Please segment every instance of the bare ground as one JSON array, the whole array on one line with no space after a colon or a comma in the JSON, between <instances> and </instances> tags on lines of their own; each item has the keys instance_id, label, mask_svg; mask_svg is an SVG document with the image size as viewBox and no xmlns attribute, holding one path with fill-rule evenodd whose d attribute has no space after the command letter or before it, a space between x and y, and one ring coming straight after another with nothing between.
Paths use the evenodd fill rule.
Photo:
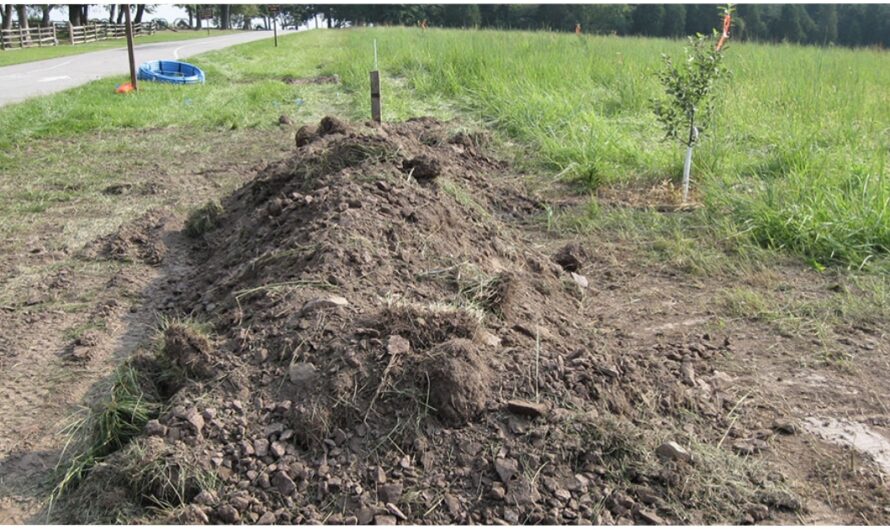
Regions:
<instances>
[{"instance_id":1,"label":"bare ground","mask_svg":"<svg viewBox=\"0 0 890 530\"><path fill-rule=\"evenodd\" d=\"M728 450L762 466L764 475L750 480L786 485L802 503L782 509L769 508L769 521L793 524L887 524L890 520L890 499L885 470L864 453L835 443L806 428L816 418L826 422L833 418L857 422L875 434L888 438L888 353L887 322L877 309L870 313L838 310L869 296L845 274L821 274L786 260L756 268L703 276L656 263L634 243L616 237L603 241L548 233L533 224L524 228L522 239L542 255L553 255L568 242L579 242L591 252L578 271L590 282L578 305L580 313L592 316L590 326L611 352L631 352L635 359L674 370L675 384L691 393L708 390L726 402L719 416L689 414L686 424L675 416L653 426L653 432L717 432L691 451ZM60 431L77 411L108 389L107 375L135 350L148 347L157 330L157 314L173 310L168 301L191 288L187 281L201 271L192 268L195 254L181 232L184 206L221 196L251 176L262 160L278 158L291 150L291 136L248 133L237 153L218 148L196 168L148 168L127 176L125 193L136 193L150 183L162 185L164 198L133 199L145 207L113 213L138 233L142 214L154 209L152 242L164 250L162 260L146 259L152 252L123 253L124 258L83 252L90 242L118 228L78 237L79 244L69 246L69 222L87 228L96 212L78 217L73 206L51 209L38 226L22 227L2 244L0 358L0 522L38 522L43 518L55 468L66 440ZM728 339L718 353L688 369L681 356L667 364L662 357L719 340ZM108 160L80 160L85 171L107 172ZM146 146L166 132L144 132ZM761 521L759 511L749 520L726 520L730 523ZM595 522L621 521L617 512ZM229 145L220 132L219 146ZM266 149L271 136L274 156Z\"/></svg>"}]
</instances>

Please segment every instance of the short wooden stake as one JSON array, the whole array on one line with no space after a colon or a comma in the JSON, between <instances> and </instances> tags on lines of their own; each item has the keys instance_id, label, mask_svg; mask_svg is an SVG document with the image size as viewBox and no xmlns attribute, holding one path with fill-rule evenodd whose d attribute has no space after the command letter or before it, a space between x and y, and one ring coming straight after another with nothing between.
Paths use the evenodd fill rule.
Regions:
<instances>
[{"instance_id":1,"label":"short wooden stake","mask_svg":"<svg viewBox=\"0 0 890 530\"><path fill-rule=\"evenodd\" d=\"M371 108L372 120L378 123L382 122L381 121L380 85L379 71L375 70L370 72L371 96Z\"/></svg>"}]
</instances>

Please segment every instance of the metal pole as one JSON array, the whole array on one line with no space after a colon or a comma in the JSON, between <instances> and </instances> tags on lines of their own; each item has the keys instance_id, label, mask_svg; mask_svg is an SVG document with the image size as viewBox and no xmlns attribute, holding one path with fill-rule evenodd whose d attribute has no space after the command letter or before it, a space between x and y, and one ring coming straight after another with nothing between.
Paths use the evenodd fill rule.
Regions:
<instances>
[{"instance_id":1,"label":"metal pole","mask_svg":"<svg viewBox=\"0 0 890 530\"><path fill-rule=\"evenodd\" d=\"M278 47L277 23L277 16L276 14L273 18L273 25L274 39L274 43L275 47Z\"/></svg>"},{"instance_id":2,"label":"metal pole","mask_svg":"<svg viewBox=\"0 0 890 530\"><path fill-rule=\"evenodd\" d=\"M136 73L134 52L133 33L131 19L130 8L129 4L125 4L125 10L126 32L127 39L128 53L130 71L131 83L134 90L137 90L137 78Z\"/></svg>"}]
</instances>

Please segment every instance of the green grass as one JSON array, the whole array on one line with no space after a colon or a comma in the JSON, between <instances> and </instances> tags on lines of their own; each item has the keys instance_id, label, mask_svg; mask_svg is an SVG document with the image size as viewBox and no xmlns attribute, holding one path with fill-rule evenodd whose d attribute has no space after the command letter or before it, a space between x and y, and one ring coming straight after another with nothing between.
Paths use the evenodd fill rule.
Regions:
<instances>
[{"instance_id":1,"label":"green grass","mask_svg":"<svg viewBox=\"0 0 890 530\"><path fill-rule=\"evenodd\" d=\"M126 47L126 39L120 39L108 40L75 45L66 44L63 38L57 46L19 49L8 49L0 52L0 67L62 57L103 50ZM187 40L240 33L236 30L212 30L209 36L205 30L199 31L195 30L191 31L182 30L178 31L166 30L150 35L135 37L135 45L183 40Z\"/></svg>"},{"instance_id":2,"label":"green grass","mask_svg":"<svg viewBox=\"0 0 890 530\"><path fill-rule=\"evenodd\" d=\"M0 109L0 173L35 139L125 128L177 127L222 129L274 127L279 113L300 120L333 107L354 120L369 116L368 73L373 64L373 39L377 39L383 82L383 119L395 120L427 113L444 118L456 116L485 123L520 147L522 168L560 175L593 192L614 185L646 187L666 180L677 181L682 169L682 148L664 141L648 102L661 91L653 72L660 66L660 53L679 54L680 41L545 33L385 28L306 32L283 37L278 50L261 41L206 54L193 60L209 74L206 86L176 87L144 83L138 94L115 96L113 86L125 78L104 79L70 91ZM890 247L890 188L885 161L890 142L885 128L890 115L890 56L881 51L733 43L725 61L734 74L721 88L715 125L696 153L693 174L693 195L705 207L692 213L652 214L646 224L672 223L684 240L677 247L684 252L715 241L737 253L747 246L777 249L802 257L818 269L830 265L886 269ZM339 87L285 84L280 81L285 75L298 76L337 73L344 83ZM68 199L69 190L55 189L25 202L41 206ZM587 225L594 228L610 216L608 204L592 205Z\"/></svg>"},{"instance_id":3,"label":"green grass","mask_svg":"<svg viewBox=\"0 0 890 530\"><path fill-rule=\"evenodd\" d=\"M694 189L707 208L704 219L727 234L741 234L759 245L789 250L807 258L816 266L835 263L858 267L890 251L890 189L885 162L889 143L885 125L890 117L890 95L882 88L890 82L890 56L880 51L811 48L788 45L733 44L726 61L734 76L721 88L715 127L695 155ZM573 178L593 188L614 183L651 183L680 177L682 148L661 141L662 134L648 103L661 90L653 73L660 65L660 53L679 54L679 41L519 32L396 29L357 30L346 33L347 51L331 65L356 92L362 108L367 107L363 91L372 61L371 42L377 39L382 72L403 79L417 93L412 101L446 98L525 144L538 166ZM402 108L411 106L400 90L397 109L389 108L388 118L404 117Z\"/></svg>"}]
</instances>

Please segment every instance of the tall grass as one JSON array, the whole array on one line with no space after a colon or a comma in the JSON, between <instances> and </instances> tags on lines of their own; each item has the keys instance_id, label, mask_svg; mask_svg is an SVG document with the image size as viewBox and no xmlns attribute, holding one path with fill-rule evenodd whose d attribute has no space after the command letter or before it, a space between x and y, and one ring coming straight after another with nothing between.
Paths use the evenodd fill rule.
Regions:
<instances>
[{"instance_id":1,"label":"tall grass","mask_svg":"<svg viewBox=\"0 0 890 530\"><path fill-rule=\"evenodd\" d=\"M734 74L721 90L715 126L697 154L693 178L700 196L714 219L731 220L731 229L765 246L790 249L820 264L835 263L858 266L890 251L890 192L885 161L890 142L890 56L882 51L810 48L788 45L732 44L726 62ZM371 63L370 44L376 38L383 72L407 79L420 98L447 97L529 146L531 154L543 167L562 172L594 188L609 183L676 179L680 174L682 152L677 146L664 142L648 103L661 90L653 73L660 65L660 54L679 54L679 41L522 32L386 29L348 31L344 53L331 65L362 99Z\"/></svg>"}]
</instances>

